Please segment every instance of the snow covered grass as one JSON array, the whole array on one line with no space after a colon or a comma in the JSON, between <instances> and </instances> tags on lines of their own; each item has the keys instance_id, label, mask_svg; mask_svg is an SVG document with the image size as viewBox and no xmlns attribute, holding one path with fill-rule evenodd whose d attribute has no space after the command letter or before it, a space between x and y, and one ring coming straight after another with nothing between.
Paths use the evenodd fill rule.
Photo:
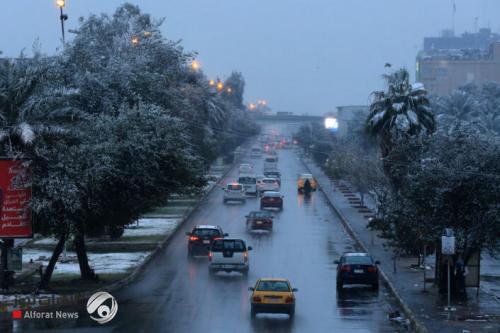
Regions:
<instances>
[{"instance_id":1,"label":"snow covered grass","mask_svg":"<svg viewBox=\"0 0 500 333\"><path fill-rule=\"evenodd\" d=\"M138 237L149 236L164 235L173 231L179 224L182 220L179 218L143 218L139 220L139 224L138 228L135 224L127 227L124 232L123 237Z\"/></svg>"},{"instance_id":2,"label":"snow covered grass","mask_svg":"<svg viewBox=\"0 0 500 333\"><path fill-rule=\"evenodd\" d=\"M91 267L95 270L97 274L106 274L125 273L142 262L149 253L149 252L110 253L95 253L89 252L88 254ZM68 251L66 256L72 260L70 262L64 263L58 262L54 271L54 276L61 275L80 275L79 266L76 257L76 253ZM32 258L34 262L43 264L46 267L52 253L48 251L25 249L23 252L23 262L29 262ZM39 257L46 257L42 260L38 260Z\"/></svg>"}]
</instances>

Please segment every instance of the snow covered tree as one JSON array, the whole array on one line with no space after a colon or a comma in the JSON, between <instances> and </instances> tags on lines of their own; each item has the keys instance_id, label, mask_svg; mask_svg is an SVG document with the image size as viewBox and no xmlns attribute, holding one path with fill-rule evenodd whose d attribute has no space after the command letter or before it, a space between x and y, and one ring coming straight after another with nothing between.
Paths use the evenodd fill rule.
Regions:
<instances>
[{"instance_id":1,"label":"snow covered tree","mask_svg":"<svg viewBox=\"0 0 500 333\"><path fill-rule=\"evenodd\" d=\"M402 69L389 75L384 75L388 85L388 91L377 91L372 94L373 98L370 107L370 112L366 121L366 128L369 133L375 136L379 139L382 157L384 158L384 169L386 173L394 182L400 177L394 173L392 165L398 162L398 156L391 156L390 160L388 159L396 141L402 138L408 138L423 133L432 133L435 128L435 123L434 116L431 110L430 103L423 85L418 83L410 84L408 70Z\"/></svg>"}]
</instances>

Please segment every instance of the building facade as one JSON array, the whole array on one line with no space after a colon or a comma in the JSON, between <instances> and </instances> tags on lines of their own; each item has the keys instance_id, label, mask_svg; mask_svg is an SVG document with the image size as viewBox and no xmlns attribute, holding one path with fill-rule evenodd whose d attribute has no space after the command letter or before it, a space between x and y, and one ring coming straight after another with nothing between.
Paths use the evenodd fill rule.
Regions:
<instances>
[{"instance_id":1,"label":"building facade","mask_svg":"<svg viewBox=\"0 0 500 333\"><path fill-rule=\"evenodd\" d=\"M428 38L424 39L424 50L417 56L416 69L416 75L417 81L423 83L430 94L442 95L446 95L450 93L455 89L467 84L472 84L481 85L487 82L492 81L500 82L500 36L496 34L492 34L489 29L481 29L479 33L475 34L464 34L460 37L454 37L450 36L446 37Z\"/></svg>"}]
</instances>

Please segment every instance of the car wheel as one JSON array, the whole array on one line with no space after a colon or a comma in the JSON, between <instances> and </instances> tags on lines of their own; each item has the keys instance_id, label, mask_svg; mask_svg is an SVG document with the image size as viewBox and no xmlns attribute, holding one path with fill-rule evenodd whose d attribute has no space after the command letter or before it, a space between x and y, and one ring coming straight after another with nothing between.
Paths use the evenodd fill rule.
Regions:
<instances>
[{"instance_id":1,"label":"car wheel","mask_svg":"<svg viewBox=\"0 0 500 333\"><path fill-rule=\"evenodd\" d=\"M377 282L372 284L372 290L374 291L378 291L379 289L379 283L377 280Z\"/></svg>"},{"instance_id":2,"label":"car wheel","mask_svg":"<svg viewBox=\"0 0 500 333\"><path fill-rule=\"evenodd\" d=\"M209 276L214 276L216 272L217 271L209 267Z\"/></svg>"},{"instance_id":3,"label":"car wheel","mask_svg":"<svg viewBox=\"0 0 500 333\"><path fill-rule=\"evenodd\" d=\"M191 251L189 250L188 249L187 255L188 259L192 259L193 257L193 255Z\"/></svg>"},{"instance_id":4,"label":"car wheel","mask_svg":"<svg viewBox=\"0 0 500 333\"><path fill-rule=\"evenodd\" d=\"M252 305L251 312L251 318L253 319L255 318L257 313L253 307Z\"/></svg>"},{"instance_id":5,"label":"car wheel","mask_svg":"<svg viewBox=\"0 0 500 333\"><path fill-rule=\"evenodd\" d=\"M288 312L290 319L293 319L294 318L295 310L296 309L293 309Z\"/></svg>"},{"instance_id":6,"label":"car wheel","mask_svg":"<svg viewBox=\"0 0 500 333\"><path fill-rule=\"evenodd\" d=\"M264 206L262 205L260 205L260 210L263 210L264 208Z\"/></svg>"},{"instance_id":7,"label":"car wheel","mask_svg":"<svg viewBox=\"0 0 500 333\"><path fill-rule=\"evenodd\" d=\"M283 206L282 204L279 208L280 212L281 211L283 210Z\"/></svg>"},{"instance_id":8,"label":"car wheel","mask_svg":"<svg viewBox=\"0 0 500 333\"><path fill-rule=\"evenodd\" d=\"M248 276L249 271L249 267L247 266L243 271L242 269L242 273L244 276Z\"/></svg>"},{"instance_id":9,"label":"car wheel","mask_svg":"<svg viewBox=\"0 0 500 333\"><path fill-rule=\"evenodd\" d=\"M223 203L226 204L227 202L226 198L225 200L224 198Z\"/></svg>"}]
</instances>

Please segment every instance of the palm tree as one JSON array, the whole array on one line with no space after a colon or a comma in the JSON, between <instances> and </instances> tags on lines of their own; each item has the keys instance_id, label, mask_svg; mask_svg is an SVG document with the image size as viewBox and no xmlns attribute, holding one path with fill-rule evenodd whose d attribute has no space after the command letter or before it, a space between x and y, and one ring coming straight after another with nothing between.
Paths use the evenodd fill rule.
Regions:
<instances>
[{"instance_id":1,"label":"palm tree","mask_svg":"<svg viewBox=\"0 0 500 333\"><path fill-rule=\"evenodd\" d=\"M41 81L43 74L37 67L28 65L29 60L25 59L7 60L0 63L0 144L8 142L8 152L4 151L3 146L0 146L0 154L13 153L15 147L30 145L32 144L35 136L33 127L29 124L23 118L21 110L34 93L36 89Z\"/></svg>"},{"instance_id":2,"label":"palm tree","mask_svg":"<svg viewBox=\"0 0 500 333\"><path fill-rule=\"evenodd\" d=\"M475 96L465 90L459 89L453 91L449 96L438 99L436 104L437 122L449 133L467 125L474 123L479 124L480 114L480 104Z\"/></svg>"},{"instance_id":3,"label":"palm tree","mask_svg":"<svg viewBox=\"0 0 500 333\"><path fill-rule=\"evenodd\" d=\"M402 138L408 138L419 134L423 132L428 133L432 133L435 129L435 120L430 105L426 90L421 83L410 84L409 79L409 72L405 69L401 69L391 74L382 76L386 79L388 86L388 91L376 91L372 93L373 98L368 117L366 121L366 130L371 134L379 138L382 156L384 159L384 167L386 174L390 175L390 167L389 163L386 159L395 146L396 142Z\"/></svg>"}]
</instances>

